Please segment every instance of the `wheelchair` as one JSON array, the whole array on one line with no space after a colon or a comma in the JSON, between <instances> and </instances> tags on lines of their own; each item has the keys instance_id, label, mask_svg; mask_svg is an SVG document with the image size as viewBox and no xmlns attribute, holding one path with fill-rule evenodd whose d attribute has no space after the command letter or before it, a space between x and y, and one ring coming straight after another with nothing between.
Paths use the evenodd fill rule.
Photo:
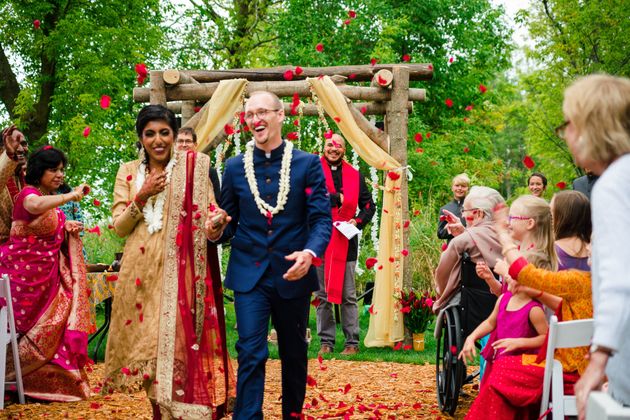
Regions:
<instances>
[{"instance_id":1,"label":"wheelchair","mask_svg":"<svg viewBox=\"0 0 630 420\"><path fill-rule=\"evenodd\" d=\"M454 415L457 407L460 391L463 385L470 383L479 375L479 371L467 376L467 367L464 361L457 359L466 337L482 322L490 315L495 305L497 297L491 293L485 281L476 275L475 264L467 253L463 253L461 261L461 278L459 290L438 315L435 329L436 347L436 378L438 405L441 411ZM477 349L481 348L480 343L475 343Z\"/></svg>"}]
</instances>

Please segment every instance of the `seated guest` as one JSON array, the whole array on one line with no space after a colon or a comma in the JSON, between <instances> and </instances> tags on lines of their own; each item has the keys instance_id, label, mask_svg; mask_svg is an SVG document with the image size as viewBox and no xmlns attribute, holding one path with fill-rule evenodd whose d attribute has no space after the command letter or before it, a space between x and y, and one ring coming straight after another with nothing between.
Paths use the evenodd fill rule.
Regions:
<instances>
[{"instance_id":1,"label":"seated guest","mask_svg":"<svg viewBox=\"0 0 630 420\"><path fill-rule=\"evenodd\" d=\"M511 276L508 280L510 293L525 293L555 311L560 321L592 318L593 312L590 272L571 270L555 272L537 268L526 260L508 231L508 212L506 207L495 211L495 226L500 240L505 261L501 260L495 266L494 271L506 277ZM508 419L537 419L541 401L544 372L544 352L547 348L543 347L539 355L523 355L505 356L495 361L492 369L486 377L478 394L465 419L487 419L489 415L493 418ZM558 349L554 357L562 363L564 375L565 393L572 393L573 386L585 369L588 362L585 357L589 350L585 348Z\"/></svg>"},{"instance_id":2,"label":"seated guest","mask_svg":"<svg viewBox=\"0 0 630 420\"><path fill-rule=\"evenodd\" d=\"M13 207L18 194L26 184L24 177L24 172L28 151L28 144L24 136L15 126L10 126L2 131L0 147L0 244L2 244L8 239L12 220Z\"/></svg>"},{"instance_id":3,"label":"seated guest","mask_svg":"<svg viewBox=\"0 0 630 420\"><path fill-rule=\"evenodd\" d=\"M457 236L449 243L448 247L442 254L434 275L436 290L439 296L433 306L435 313L443 308L456 293L459 288L461 276L461 257L464 252L468 253L473 262L484 261L493 264L500 256L500 246L491 219L492 210L498 203L504 203L504 199L496 190L486 187L474 186L464 201L462 213L468 226L463 233Z\"/></svg>"},{"instance_id":4,"label":"seated guest","mask_svg":"<svg viewBox=\"0 0 630 420\"><path fill-rule=\"evenodd\" d=\"M177 151L195 151L197 146L197 136L195 130L190 127L182 127L177 131L176 145ZM221 188L218 173L215 167L211 166L209 173L210 180L212 184L214 195L217 202L220 200L220 192Z\"/></svg>"},{"instance_id":5,"label":"seated guest","mask_svg":"<svg viewBox=\"0 0 630 420\"><path fill-rule=\"evenodd\" d=\"M542 173L534 172L528 179L528 187L532 195L542 198L546 190L548 182L546 177Z\"/></svg>"},{"instance_id":6,"label":"seated guest","mask_svg":"<svg viewBox=\"0 0 630 420\"><path fill-rule=\"evenodd\" d=\"M589 199L579 191L560 191L553 196L550 204L552 211L555 242L555 248L558 260L558 270L576 269L584 271L591 271L588 262L588 247L590 240L592 227L591 222L591 212Z\"/></svg>"},{"instance_id":7,"label":"seated guest","mask_svg":"<svg viewBox=\"0 0 630 420\"><path fill-rule=\"evenodd\" d=\"M464 200L468 192L470 184L470 179L465 173L461 173L453 178L451 187L454 197L452 201L440 208L439 214L440 218L438 225L438 238L449 241L457 234L454 234L447 229L447 225L449 222L449 217L460 219L460 221L465 227L465 221L461 211Z\"/></svg>"},{"instance_id":8,"label":"seated guest","mask_svg":"<svg viewBox=\"0 0 630 420\"><path fill-rule=\"evenodd\" d=\"M16 328L19 335L19 351L25 394L35 398L53 401L75 401L87 398L90 394L88 379L84 368L87 361L87 340L90 329L88 295L81 241L78 234L83 228L81 223L74 221L66 221L65 215L58 207L70 201L79 201L83 198L85 185L81 185L69 193L56 195L56 190L63 184L65 168L67 161L63 152L50 146L43 146L29 158L25 179L27 184L16 197L10 237L8 241L0 247L0 274L8 274L10 278ZM7 363L7 376L10 381L15 377L11 361Z\"/></svg>"}]
</instances>

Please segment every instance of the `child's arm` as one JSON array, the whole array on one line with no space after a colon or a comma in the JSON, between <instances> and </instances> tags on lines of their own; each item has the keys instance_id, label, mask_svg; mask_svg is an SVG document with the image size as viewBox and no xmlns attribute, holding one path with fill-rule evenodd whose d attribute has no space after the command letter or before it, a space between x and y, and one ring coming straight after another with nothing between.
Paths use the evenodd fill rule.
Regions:
<instances>
[{"instance_id":1,"label":"child's arm","mask_svg":"<svg viewBox=\"0 0 630 420\"><path fill-rule=\"evenodd\" d=\"M529 319L536 331L539 335L535 337L523 338L507 338L498 340L492 344L494 349L504 349L505 352L508 352L520 349L532 348L536 349L543 345L548 328L548 326L543 309L539 305L530 310Z\"/></svg>"},{"instance_id":2,"label":"child's arm","mask_svg":"<svg viewBox=\"0 0 630 420\"><path fill-rule=\"evenodd\" d=\"M472 362L476 356L475 342L493 331L496 327L496 323L497 319L499 306L503 295L498 298L498 299L492 312L487 319L482 322L466 339L463 347L458 357L466 362L470 361Z\"/></svg>"},{"instance_id":3,"label":"child's arm","mask_svg":"<svg viewBox=\"0 0 630 420\"><path fill-rule=\"evenodd\" d=\"M489 287L490 291L496 296L500 296L502 288L501 284L494 276L492 272L485 261L481 261L476 263L476 272L477 276L485 281Z\"/></svg>"}]
</instances>

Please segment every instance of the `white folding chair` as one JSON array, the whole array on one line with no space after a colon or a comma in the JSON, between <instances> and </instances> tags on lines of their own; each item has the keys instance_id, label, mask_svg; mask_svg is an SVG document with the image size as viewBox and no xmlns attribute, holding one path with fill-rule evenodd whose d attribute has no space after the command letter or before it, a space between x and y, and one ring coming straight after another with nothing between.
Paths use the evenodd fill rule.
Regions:
<instances>
[{"instance_id":1,"label":"white folding chair","mask_svg":"<svg viewBox=\"0 0 630 420\"><path fill-rule=\"evenodd\" d=\"M630 419L630 407L625 407L611 397L608 393L602 392L590 392L587 407L586 420L626 420Z\"/></svg>"},{"instance_id":2,"label":"white folding chair","mask_svg":"<svg viewBox=\"0 0 630 420\"><path fill-rule=\"evenodd\" d=\"M0 410L4 409L4 401L5 387L8 385L16 385L20 404L24 404L25 400L18 349L17 336L15 326L10 287L10 281L8 275L4 274L0 279ZM14 363L14 368L16 379L14 382L6 382L6 362L7 346L11 343Z\"/></svg>"},{"instance_id":3,"label":"white folding chair","mask_svg":"<svg viewBox=\"0 0 630 420\"><path fill-rule=\"evenodd\" d=\"M564 416L577 416L577 410L575 396L564 394L563 372L562 365L558 360L554 359L554 353L556 349L565 348L581 347L589 345L593 334L593 319L574 320L574 321L559 322L555 315L551 317L549 328L549 332L544 375L542 400L540 412L540 416L546 413L549 406L549 401L550 387L552 392L551 403L552 420L564 420Z\"/></svg>"}]
</instances>

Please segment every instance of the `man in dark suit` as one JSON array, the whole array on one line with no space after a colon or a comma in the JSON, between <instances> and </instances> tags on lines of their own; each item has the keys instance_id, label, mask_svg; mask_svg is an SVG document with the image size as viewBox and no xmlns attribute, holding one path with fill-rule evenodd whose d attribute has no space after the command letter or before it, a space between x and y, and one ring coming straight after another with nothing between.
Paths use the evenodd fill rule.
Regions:
<instances>
[{"instance_id":1,"label":"man in dark suit","mask_svg":"<svg viewBox=\"0 0 630 420\"><path fill-rule=\"evenodd\" d=\"M331 221L330 206L320 161L317 156L293 149L293 144L282 140L281 131L284 114L282 103L276 96L268 92L253 92L245 107L245 120L253 134L253 141L249 142L245 153L227 160L223 177L220 206L224 210L217 210L210 213L207 223L216 227L211 230L209 238L222 242L231 239L231 252L224 286L235 291L235 306L239 337L236 347L238 355L237 399L233 419L261 419L264 390L265 364L268 357L267 336L270 316L277 332L282 371L282 410L284 419L296 418L301 413L306 389L307 367L307 348L306 333L311 293L318 289L317 275L312 264L314 258L323 256L331 234Z\"/></svg>"},{"instance_id":2,"label":"man in dark suit","mask_svg":"<svg viewBox=\"0 0 630 420\"><path fill-rule=\"evenodd\" d=\"M586 175L575 179L572 184L573 190L581 192L584 194L590 199L592 189L599 176L595 175L590 170L586 169Z\"/></svg>"},{"instance_id":3,"label":"man in dark suit","mask_svg":"<svg viewBox=\"0 0 630 420\"><path fill-rule=\"evenodd\" d=\"M440 208L439 214L440 218L439 219L437 235L439 239L446 239L448 243L454 236L447 228L447 224L459 219L462 225L462 230L465 225L465 220L462 215L461 212L464 200L468 192L470 185L470 178L464 173L462 173L453 177L451 189L453 193L453 200ZM453 220L449 222L449 218Z\"/></svg>"}]
</instances>

